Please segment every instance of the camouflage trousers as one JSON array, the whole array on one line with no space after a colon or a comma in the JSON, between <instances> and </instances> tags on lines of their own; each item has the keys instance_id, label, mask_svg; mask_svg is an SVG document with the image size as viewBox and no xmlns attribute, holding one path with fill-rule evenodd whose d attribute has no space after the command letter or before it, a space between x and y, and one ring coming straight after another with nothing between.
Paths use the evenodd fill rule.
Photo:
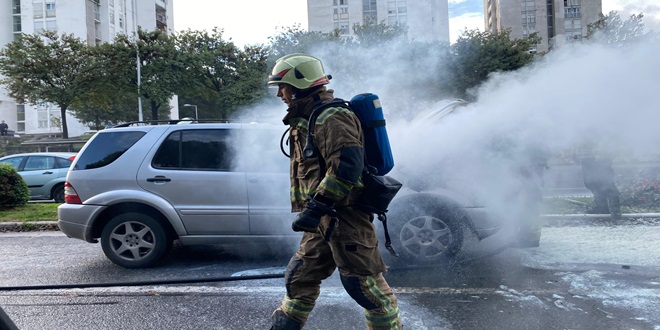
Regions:
<instances>
[{"instance_id":1,"label":"camouflage trousers","mask_svg":"<svg viewBox=\"0 0 660 330\"><path fill-rule=\"evenodd\" d=\"M320 293L321 282L330 276L338 267L342 284L350 296L365 309L365 320L367 329L381 330L402 329L396 297L383 276L386 267L378 250L378 243L373 222L373 216L350 207L345 207L337 210L339 214L339 220L329 239L324 239L330 220L329 216L322 218L319 233L304 233L298 250L289 262L285 275L286 294L278 310L297 322L304 325Z\"/></svg>"}]
</instances>

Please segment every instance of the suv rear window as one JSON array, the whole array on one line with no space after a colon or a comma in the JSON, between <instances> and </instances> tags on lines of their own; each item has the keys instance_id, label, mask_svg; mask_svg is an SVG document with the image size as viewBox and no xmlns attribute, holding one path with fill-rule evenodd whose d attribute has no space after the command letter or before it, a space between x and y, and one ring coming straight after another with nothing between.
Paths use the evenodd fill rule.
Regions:
<instances>
[{"instance_id":1,"label":"suv rear window","mask_svg":"<svg viewBox=\"0 0 660 330\"><path fill-rule=\"evenodd\" d=\"M208 130L187 130L177 131L170 134L160 147L153 160L152 165L155 168L175 170L197 170L230 171L232 166L233 158L233 152L231 146L229 130L221 129L210 129Z\"/></svg>"},{"instance_id":2,"label":"suv rear window","mask_svg":"<svg viewBox=\"0 0 660 330\"><path fill-rule=\"evenodd\" d=\"M76 164L75 169L92 169L102 167L112 163L122 155L141 138L147 133L143 132L129 131L131 132L118 132L98 133L89 143L84 152L80 155Z\"/></svg>"}]
</instances>

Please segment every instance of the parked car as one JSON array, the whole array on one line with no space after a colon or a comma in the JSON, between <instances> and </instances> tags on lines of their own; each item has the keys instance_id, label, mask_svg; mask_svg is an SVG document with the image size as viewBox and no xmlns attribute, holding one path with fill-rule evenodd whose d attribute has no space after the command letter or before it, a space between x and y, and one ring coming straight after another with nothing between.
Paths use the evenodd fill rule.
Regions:
<instances>
[{"instance_id":1,"label":"parked car","mask_svg":"<svg viewBox=\"0 0 660 330\"><path fill-rule=\"evenodd\" d=\"M46 153L26 153L10 155L0 158L0 163L6 163L11 165L16 169L28 186L30 191L30 198L33 200L54 200L58 203L64 203L64 185L67 173L70 166L77 153L55 152L48 152Z\"/></svg>"},{"instance_id":2,"label":"parked car","mask_svg":"<svg viewBox=\"0 0 660 330\"><path fill-rule=\"evenodd\" d=\"M128 268L150 267L160 261L176 239L181 245L212 244L270 243L300 239L300 234L291 230L292 215L289 198L288 159L281 154L277 143L282 136L283 127L260 124L216 123L192 123L183 126L169 121L160 125L125 124L99 132L88 141L74 161L65 184L65 203L58 207L59 227L67 236L93 243L100 242L105 255L115 264ZM476 204L450 191L420 192L405 188L392 205L389 221L391 235L407 261L418 262L441 261L454 255L462 248L464 230L470 230L483 239L499 229Z\"/></svg>"}]
</instances>

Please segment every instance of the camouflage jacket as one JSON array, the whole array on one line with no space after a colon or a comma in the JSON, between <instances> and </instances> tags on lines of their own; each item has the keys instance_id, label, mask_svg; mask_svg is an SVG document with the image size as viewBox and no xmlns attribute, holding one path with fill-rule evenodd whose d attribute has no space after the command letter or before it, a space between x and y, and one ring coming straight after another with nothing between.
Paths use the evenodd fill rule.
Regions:
<instances>
[{"instance_id":1,"label":"camouflage jacket","mask_svg":"<svg viewBox=\"0 0 660 330\"><path fill-rule=\"evenodd\" d=\"M308 133L308 122L316 102L327 103L333 100L333 90L327 90L323 87L311 95L295 100L288 110L283 122L290 127L290 164L291 186L290 194L293 212L302 211L308 197L320 194L325 202L330 201L339 206L351 204L361 189L362 185L360 177L364 167L364 153L362 145L362 131L359 120L353 112L343 107L331 107L323 110L316 120L314 132L314 142L320 157L305 159L302 152L305 146Z\"/></svg>"}]
</instances>

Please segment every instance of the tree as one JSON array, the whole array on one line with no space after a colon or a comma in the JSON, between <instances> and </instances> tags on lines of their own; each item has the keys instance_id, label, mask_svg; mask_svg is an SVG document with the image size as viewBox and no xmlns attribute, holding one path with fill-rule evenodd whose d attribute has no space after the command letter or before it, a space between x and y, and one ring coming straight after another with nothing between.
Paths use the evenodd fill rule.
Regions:
<instances>
[{"instance_id":1,"label":"tree","mask_svg":"<svg viewBox=\"0 0 660 330\"><path fill-rule=\"evenodd\" d=\"M607 44L618 47L631 42L639 40L644 36L644 31L643 14L631 15L626 21L622 21L617 11L610 11L606 16L602 15L598 21L588 24L587 36L585 37L589 40L603 41Z\"/></svg>"},{"instance_id":2,"label":"tree","mask_svg":"<svg viewBox=\"0 0 660 330\"><path fill-rule=\"evenodd\" d=\"M137 89L130 82L134 71L124 65L115 64L119 60L113 44L106 43L91 48L87 69L96 77L81 91L82 95L72 106L70 110L79 121L97 129L101 129L107 125L113 125L124 122L138 121ZM118 68L124 68L123 72Z\"/></svg>"},{"instance_id":3,"label":"tree","mask_svg":"<svg viewBox=\"0 0 660 330\"><path fill-rule=\"evenodd\" d=\"M169 100L174 96L176 91L189 81L186 77L186 66L180 52L176 50L174 39L161 30L147 31L139 29L137 42L128 36L124 35L118 35L112 47L106 49L107 53L104 54L111 66L107 68L110 76L118 78L114 83L123 84L122 90L138 90L136 55L136 45L139 52L141 71L140 77L141 81L139 86L140 96L145 99L151 111L149 115L151 120L158 120L161 114L169 116Z\"/></svg>"},{"instance_id":4,"label":"tree","mask_svg":"<svg viewBox=\"0 0 660 330\"><path fill-rule=\"evenodd\" d=\"M269 37L270 48L269 51L269 61L268 66L273 67L275 60L288 54L297 53L311 53L313 49L322 46L335 45L342 45L347 41L340 36L338 31L334 31L330 33L324 33L317 31L303 31L299 24L284 28L279 34Z\"/></svg>"},{"instance_id":5,"label":"tree","mask_svg":"<svg viewBox=\"0 0 660 330\"><path fill-rule=\"evenodd\" d=\"M71 35L64 34L60 36L51 31L46 31L41 34L30 35L24 34L17 40L8 44L0 53L0 73L3 77L0 82L5 85L11 97L22 103L26 102L32 104L52 103L59 106L61 119L63 137L68 139L68 128L66 118L66 113L69 108L80 96L80 92L93 78L87 74L85 67L89 59L88 47L82 40Z\"/></svg>"},{"instance_id":6,"label":"tree","mask_svg":"<svg viewBox=\"0 0 660 330\"><path fill-rule=\"evenodd\" d=\"M379 23L371 19L367 19L362 25L357 23L353 25L354 38L357 43L365 47L372 47L380 45L385 42L389 42L398 39L406 39L407 35L407 26L398 24L394 25L388 25L384 20Z\"/></svg>"},{"instance_id":7,"label":"tree","mask_svg":"<svg viewBox=\"0 0 660 330\"><path fill-rule=\"evenodd\" d=\"M451 47L451 56L450 71L453 77L448 88L453 88L455 95L470 100L469 89L477 86L488 78L489 74L499 71L512 71L520 68L532 62L535 56L529 51L540 42L540 38L535 34L523 38L511 40L509 29L496 33L474 30L466 30Z\"/></svg>"},{"instance_id":8,"label":"tree","mask_svg":"<svg viewBox=\"0 0 660 330\"><path fill-rule=\"evenodd\" d=\"M255 101L263 97L267 91L265 78L267 53L267 48L258 45L246 46L241 50L230 41L223 40L223 30L214 28L211 33L204 31L182 31L176 35L176 46L182 56L188 83L180 84L179 93L181 103L192 103L197 104L203 115L207 116L224 118L228 117L240 107Z\"/></svg>"}]
</instances>

